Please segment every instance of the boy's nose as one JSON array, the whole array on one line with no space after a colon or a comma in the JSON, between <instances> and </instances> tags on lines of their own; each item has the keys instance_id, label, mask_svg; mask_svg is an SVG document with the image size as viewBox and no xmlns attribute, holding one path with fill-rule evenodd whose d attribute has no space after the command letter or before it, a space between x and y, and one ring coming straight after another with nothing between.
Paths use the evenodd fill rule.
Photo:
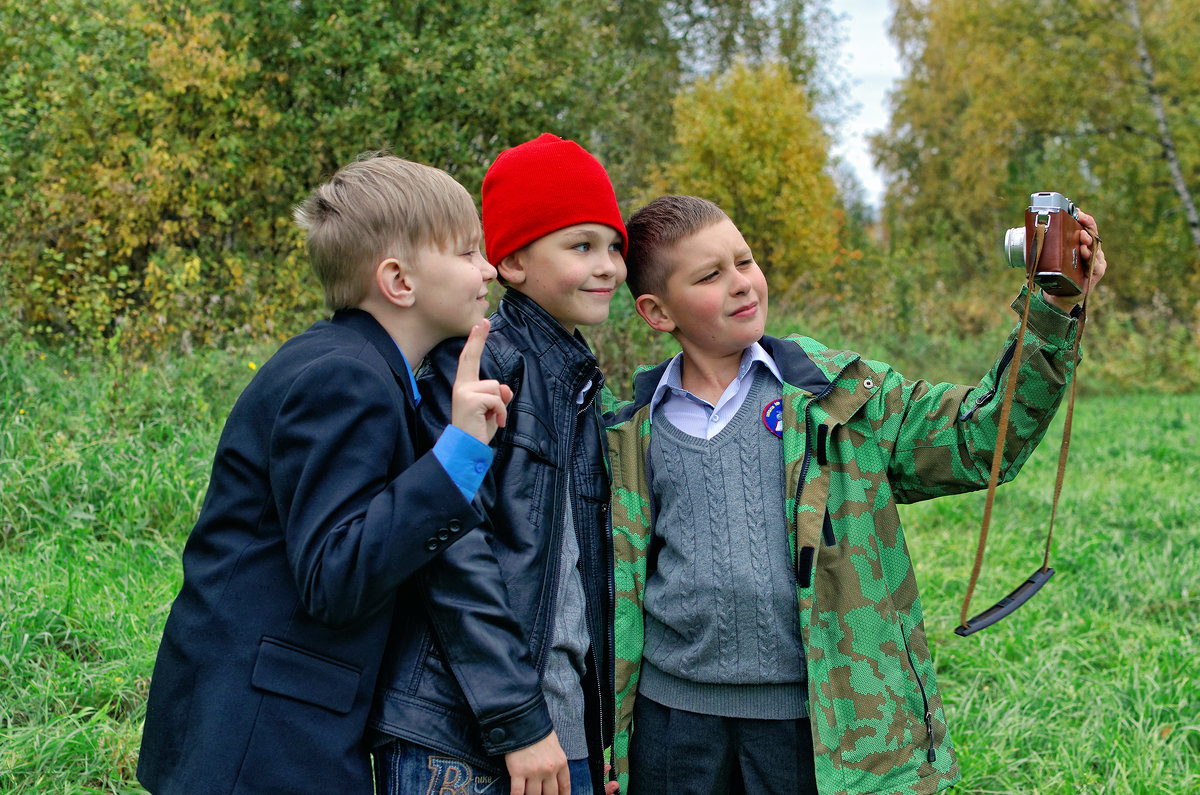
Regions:
<instances>
[{"instance_id":1,"label":"boy's nose","mask_svg":"<svg viewBox=\"0 0 1200 795\"><path fill-rule=\"evenodd\" d=\"M496 268L485 258L481 252L477 252L478 261L477 265L483 277L484 281L492 281L497 278L498 272Z\"/></svg>"},{"instance_id":2,"label":"boy's nose","mask_svg":"<svg viewBox=\"0 0 1200 795\"><path fill-rule=\"evenodd\" d=\"M618 262L619 253L608 251L604 251L597 259L597 263L595 269L595 276L606 277L614 275L620 266Z\"/></svg>"}]
</instances>

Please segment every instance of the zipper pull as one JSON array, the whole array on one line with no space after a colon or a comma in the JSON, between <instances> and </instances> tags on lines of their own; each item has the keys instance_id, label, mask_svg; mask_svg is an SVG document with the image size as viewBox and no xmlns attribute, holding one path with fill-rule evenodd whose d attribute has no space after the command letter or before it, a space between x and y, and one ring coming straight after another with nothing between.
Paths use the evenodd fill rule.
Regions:
<instances>
[{"instance_id":1,"label":"zipper pull","mask_svg":"<svg viewBox=\"0 0 1200 795\"><path fill-rule=\"evenodd\" d=\"M932 720L932 714L927 711L924 717L925 723L929 737L929 748L927 754L927 760L931 763L935 762L936 758L936 754L934 746L934 738Z\"/></svg>"}]
</instances>

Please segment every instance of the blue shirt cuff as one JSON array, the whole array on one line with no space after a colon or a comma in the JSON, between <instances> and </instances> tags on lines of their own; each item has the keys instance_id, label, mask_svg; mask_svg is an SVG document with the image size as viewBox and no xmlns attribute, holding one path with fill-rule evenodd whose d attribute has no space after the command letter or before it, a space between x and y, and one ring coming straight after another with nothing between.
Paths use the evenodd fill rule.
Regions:
<instances>
[{"instance_id":1,"label":"blue shirt cuff","mask_svg":"<svg viewBox=\"0 0 1200 795\"><path fill-rule=\"evenodd\" d=\"M446 427L434 446L432 451L451 479L458 487L467 501L471 501L475 496L493 459L493 452L490 447L455 426L451 425Z\"/></svg>"}]
</instances>

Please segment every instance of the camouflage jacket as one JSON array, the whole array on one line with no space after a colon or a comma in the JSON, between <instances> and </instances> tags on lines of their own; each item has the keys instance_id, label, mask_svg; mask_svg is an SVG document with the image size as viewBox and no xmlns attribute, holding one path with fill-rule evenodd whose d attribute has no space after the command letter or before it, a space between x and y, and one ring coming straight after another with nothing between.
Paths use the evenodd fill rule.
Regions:
<instances>
[{"instance_id":1,"label":"camouflage jacket","mask_svg":"<svg viewBox=\"0 0 1200 795\"><path fill-rule=\"evenodd\" d=\"M1000 411L1016 337L1015 328L1001 357L977 386L909 381L882 363L867 361L850 352L830 350L805 336L761 340L782 374L784 501L797 582L819 793L932 793L953 785L961 777L935 680L915 577L896 505L987 487ZM654 509L648 484L649 400L666 364L636 374L634 402L610 405L608 440L612 477L612 526L615 554L616 712L615 767L623 791L628 791L628 749L643 646L642 603ZM1044 434L1073 371L1068 361L1078 323L1044 302L1034 298L1005 446L1002 480L1012 479ZM1023 296L1012 307L1024 307Z\"/></svg>"}]
</instances>

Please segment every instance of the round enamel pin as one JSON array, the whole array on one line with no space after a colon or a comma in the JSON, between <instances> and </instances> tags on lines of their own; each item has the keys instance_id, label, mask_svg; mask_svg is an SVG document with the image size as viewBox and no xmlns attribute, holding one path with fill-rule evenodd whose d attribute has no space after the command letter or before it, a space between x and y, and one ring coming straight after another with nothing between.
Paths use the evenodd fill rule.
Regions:
<instances>
[{"instance_id":1,"label":"round enamel pin","mask_svg":"<svg viewBox=\"0 0 1200 795\"><path fill-rule=\"evenodd\" d=\"M765 427L778 437L782 439L783 424L781 399L776 399L763 408L762 417Z\"/></svg>"}]
</instances>

